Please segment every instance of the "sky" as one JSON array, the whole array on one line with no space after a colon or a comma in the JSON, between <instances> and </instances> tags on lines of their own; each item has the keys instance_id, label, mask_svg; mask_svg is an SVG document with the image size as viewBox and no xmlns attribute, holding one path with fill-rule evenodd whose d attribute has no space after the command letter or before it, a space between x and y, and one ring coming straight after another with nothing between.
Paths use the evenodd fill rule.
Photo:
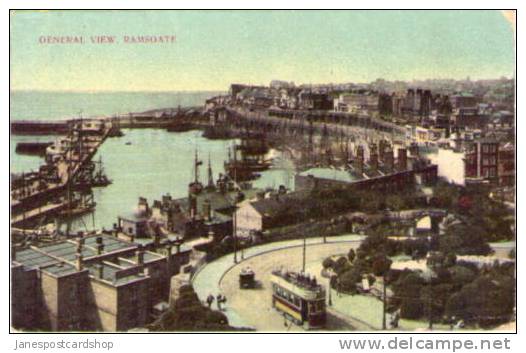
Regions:
<instances>
[{"instance_id":1,"label":"sky","mask_svg":"<svg viewBox=\"0 0 526 353\"><path fill-rule=\"evenodd\" d=\"M230 82L267 84L273 79L309 83L369 82L379 78L391 80L407 80L433 78L495 78L513 75L515 66L514 34L509 22L501 11L370 11L364 10L334 11L73 11L14 11L10 18L10 58L11 90L93 91L176 91L227 90ZM124 36L143 36L147 35L176 35L176 42L169 44L137 44L123 43ZM40 36L83 36L85 44L40 44ZM117 42L113 44L91 44L90 36L115 35Z\"/></svg>"}]
</instances>

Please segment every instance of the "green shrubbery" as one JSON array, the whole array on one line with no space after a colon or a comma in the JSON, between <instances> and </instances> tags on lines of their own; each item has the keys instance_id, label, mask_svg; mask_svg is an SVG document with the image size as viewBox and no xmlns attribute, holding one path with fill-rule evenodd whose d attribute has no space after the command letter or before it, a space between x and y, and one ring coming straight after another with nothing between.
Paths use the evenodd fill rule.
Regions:
<instances>
[{"instance_id":1,"label":"green shrubbery","mask_svg":"<svg viewBox=\"0 0 526 353\"><path fill-rule=\"evenodd\" d=\"M440 261L435 262L435 269L436 275L430 279L425 279L418 271L404 270L391 278L393 294L390 305L400 308L402 318L413 319L428 319L432 315L434 322L447 321L453 318L457 320L463 319L467 324L477 324L484 328L491 327L509 320L513 312L515 291L514 270L514 263L500 264L478 270L476 266L462 262L450 266L446 259L440 266Z\"/></svg>"}]
</instances>

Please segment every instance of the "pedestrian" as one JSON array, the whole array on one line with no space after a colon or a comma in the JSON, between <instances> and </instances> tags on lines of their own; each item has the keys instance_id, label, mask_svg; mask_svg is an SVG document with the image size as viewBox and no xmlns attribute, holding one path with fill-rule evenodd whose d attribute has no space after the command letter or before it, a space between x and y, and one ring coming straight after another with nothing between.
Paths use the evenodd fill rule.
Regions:
<instances>
[{"instance_id":1,"label":"pedestrian","mask_svg":"<svg viewBox=\"0 0 526 353\"><path fill-rule=\"evenodd\" d=\"M220 294L219 293L216 297L217 300L216 301L218 310L222 310L221 306L222 302L222 295Z\"/></svg>"},{"instance_id":2,"label":"pedestrian","mask_svg":"<svg viewBox=\"0 0 526 353\"><path fill-rule=\"evenodd\" d=\"M209 294L209 295L206 299L207 304L210 309L211 307L211 306L214 300L214 296L211 294Z\"/></svg>"}]
</instances>

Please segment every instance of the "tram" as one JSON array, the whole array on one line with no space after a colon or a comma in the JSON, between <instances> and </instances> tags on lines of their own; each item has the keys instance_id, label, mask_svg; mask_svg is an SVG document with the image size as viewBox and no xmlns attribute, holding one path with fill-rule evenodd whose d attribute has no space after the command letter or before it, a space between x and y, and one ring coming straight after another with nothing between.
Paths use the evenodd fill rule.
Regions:
<instances>
[{"instance_id":1,"label":"tram","mask_svg":"<svg viewBox=\"0 0 526 353\"><path fill-rule=\"evenodd\" d=\"M319 328L324 327L326 320L326 306L325 302L326 296L325 290L323 286L317 283L316 279L300 273L278 270L272 272L271 276L272 292L272 307L282 313L293 322L308 329Z\"/></svg>"}]
</instances>

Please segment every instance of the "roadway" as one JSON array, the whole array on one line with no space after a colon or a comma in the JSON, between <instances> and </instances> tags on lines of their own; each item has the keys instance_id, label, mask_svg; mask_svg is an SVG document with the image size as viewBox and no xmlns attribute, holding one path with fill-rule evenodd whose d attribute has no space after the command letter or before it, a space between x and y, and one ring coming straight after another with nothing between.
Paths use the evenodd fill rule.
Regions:
<instances>
[{"instance_id":1,"label":"roadway","mask_svg":"<svg viewBox=\"0 0 526 353\"><path fill-rule=\"evenodd\" d=\"M302 265L303 240L297 239L260 245L245 250L241 260L241 253L238 253L238 264L234 264L233 254L226 255L204 266L194 277L192 283L197 294L203 302L209 294L216 295L220 293L227 297L227 303L224 312L228 318L231 325L249 327L263 331L304 331L301 327L285 322L283 316L271 308L271 293L269 279L271 270L281 266L290 270L300 270ZM320 279L321 261L330 255L347 253L351 247L355 248L359 246L364 237L357 235L344 235L328 238L325 244L322 237L307 239L306 269L319 273L311 273ZM331 311L328 315L327 330L351 330L357 326L353 320ZM260 284L259 288L239 290L238 277L241 268L249 266L256 272L256 278Z\"/></svg>"}]
</instances>

